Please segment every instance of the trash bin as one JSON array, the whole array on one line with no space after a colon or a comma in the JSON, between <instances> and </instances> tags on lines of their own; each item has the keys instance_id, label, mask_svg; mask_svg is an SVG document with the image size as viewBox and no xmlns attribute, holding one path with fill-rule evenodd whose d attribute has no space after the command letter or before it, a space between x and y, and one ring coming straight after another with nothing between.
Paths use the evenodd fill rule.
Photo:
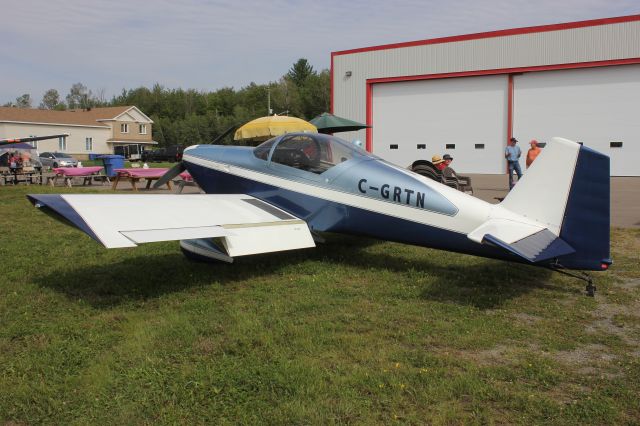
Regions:
<instances>
[{"instance_id":1,"label":"trash bin","mask_svg":"<svg viewBox=\"0 0 640 426\"><path fill-rule=\"evenodd\" d=\"M103 155L99 157L103 162L106 175L110 177L116 177L116 169L124 168L124 157L120 155Z\"/></svg>"}]
</instances>

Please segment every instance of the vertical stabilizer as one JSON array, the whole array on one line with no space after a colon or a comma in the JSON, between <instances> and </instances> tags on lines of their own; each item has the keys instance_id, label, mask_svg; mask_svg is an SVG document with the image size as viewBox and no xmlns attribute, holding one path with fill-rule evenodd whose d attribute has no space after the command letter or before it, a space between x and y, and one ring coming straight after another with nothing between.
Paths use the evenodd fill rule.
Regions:
<instances>
[{"instance_id":1,"label":"vertical stabilizer","mask_svg":"<svg viewBox=\"0 0 640 426\"><path fill-rule=\"evenodd\" d=\"M610 174L609 157L567 139L553 138L501 204L505 209L539 222L573 248L576 252L562 256L557 260L564 266L575 269L602 270L610 263L609 239L610 227Z\"/></svg>"},{"instance_id":2,"label":"vertical stabilizer","mask_svg":"<svg viewBox=\"0 0 640 426\"><path fill-rule=\"evenodd\" d=\"M559 235L572 182L580 149L580 145L572 141L561 138L553 138L515 186L500 205L513 212L534 220L544 225L555 234Z\"/></svg>"}]
</instances>

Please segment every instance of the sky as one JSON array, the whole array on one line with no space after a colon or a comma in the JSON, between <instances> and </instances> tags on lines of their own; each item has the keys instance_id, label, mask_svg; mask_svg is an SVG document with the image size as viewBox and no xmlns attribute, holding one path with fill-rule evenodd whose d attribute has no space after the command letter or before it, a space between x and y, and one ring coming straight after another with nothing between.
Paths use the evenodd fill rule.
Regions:
<instances>
[{"instance_id":1,"label":"sky","mask_svg":"<svg viewBox=\"0 0 640 426\"><path fill-rule=\"evenodd\" d=\"M329 69L331 52L369 46L530 26L640 14L640 0L526 0L465 0L433 1L354 0L348 1L272 0L268 2L255 0L108 0L0 0L0 62L0 105L13 100L25 93L30 93L35 108L47 89L56 88L64 99L73 83L81 82L95 93L101 93L108 99L126 89L160 84L165 87L212 91L224 87L239 89L253 82L260 84L276 81L300 58L306 58L316 70Z\"/></svg>"}]
</instances>

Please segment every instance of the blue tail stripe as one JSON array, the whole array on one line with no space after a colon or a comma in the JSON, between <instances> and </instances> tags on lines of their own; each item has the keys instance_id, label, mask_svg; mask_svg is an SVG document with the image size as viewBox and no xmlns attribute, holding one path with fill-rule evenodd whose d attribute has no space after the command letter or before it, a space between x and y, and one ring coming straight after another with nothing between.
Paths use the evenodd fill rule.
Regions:
<instances>
[{"instance_id":1,"label":"blue tail stripe","mask_svg":"<svg viewBox=\"0 0 640 426\"><path fill-rule=\"evenodd\" d=\"M560 261L565 266L579 269L592 270L601 270L602 262L610 258L610 172L609 157L585 147L581 146L579 153L561 230L560 237L577 251L573 254L565 256Z\"/></svg>"}]
</instances>

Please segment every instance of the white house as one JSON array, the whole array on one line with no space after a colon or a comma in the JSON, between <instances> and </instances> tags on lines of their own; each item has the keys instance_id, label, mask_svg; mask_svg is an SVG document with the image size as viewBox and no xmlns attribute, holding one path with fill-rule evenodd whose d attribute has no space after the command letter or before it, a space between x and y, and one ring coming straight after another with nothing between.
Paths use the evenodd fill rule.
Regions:
<instances>
[{"instance_id":1,"label":"white house","mask_svg":"<svg viewBox=\"0 0 640 426\"><path fill-rule=\"evenodd\" d=\"M116 146L133 144L150 145L158 144L152 138L152 127L153 121L135 106L96 108L82 110L58 111L49 110L0 107L0 138L9 138L33 136L41 136L52 134L69 133L68 137L58 139L35 142L40 152L51 151L66 152L81 160L88 158L89 154L108 154L113 153Z\"/></svg>"}]
</instances>

